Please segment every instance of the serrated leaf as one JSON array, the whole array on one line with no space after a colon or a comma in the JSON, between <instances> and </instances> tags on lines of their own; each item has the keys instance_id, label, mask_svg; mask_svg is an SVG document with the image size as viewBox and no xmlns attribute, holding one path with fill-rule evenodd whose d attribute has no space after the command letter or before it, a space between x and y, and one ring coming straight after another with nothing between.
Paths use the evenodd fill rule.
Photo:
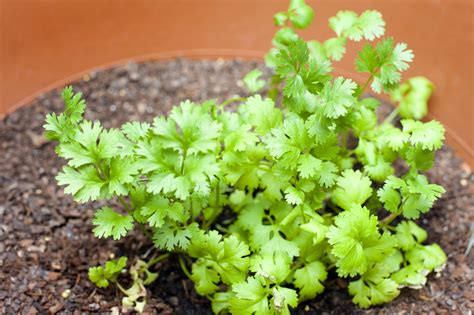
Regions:
<instances>
[{"instance_id":1,"label":"serrated leaf","mask_svg":"<svg viewBox=\"0 0 474 315\"><path fill-rule=\"evenodd\" d=\"M313 299L316 295L324 291L324 287L322 283L326 280L327 276L327 272L324 264L319 261L315 261L304 265L304 267L296 270L294 276L294 283L296 287L300 289L299 294L301 301L309 299Z\"/></svg>"},{"instance_id":2,"label":"serrated leaf","mask_svg":"<svg viewBox=\"0 0 474 315\"><path fill-rule=\"evenodd\" d=\"M349 210L352 206L357 205L361 205L370 197L372 193L371 182L369 178L364 176L360 171L346 170L342 174L337 180L337 187L333 194L333 199L336 204L345 210Z\"/></svg>"},{"instance_id":3,"label":"serrated leaf","mask_svg":"<svg viewBox=\"0 0 474 315\"><path fill-rule=\"evenodd\" d=\"M248 90L252 93L255 93L262 89L265 85L265 81L261 79L258 79L261 77L262 73L259 69L254 69L245 75L243 79L243 82Z\"/></svg>"},{"instance_id":4,"label":"serrated leaf","mask_svg":"<svg viewBox=\"0 0 474 315\"><path fill-rule=\"evenodd\" d=\"M95 236L99 238L111 237L115 240L119 239L126 235L133 227L133 217L130 215L122 215L114 211L108 207L104 207L99 210L96 213L93 220L93 224L96 226L93 231Z\"/></svg>"}]
</instances>

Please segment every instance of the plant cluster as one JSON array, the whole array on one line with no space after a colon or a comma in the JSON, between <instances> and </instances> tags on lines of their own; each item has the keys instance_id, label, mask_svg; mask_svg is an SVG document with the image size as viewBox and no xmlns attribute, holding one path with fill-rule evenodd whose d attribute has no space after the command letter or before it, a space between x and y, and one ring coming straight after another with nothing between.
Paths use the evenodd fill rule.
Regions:
<instances>
[{"instance_id":1,"label":"plant cluster","mask_svg":"<svg viewBox=\"0 0 474 315\"><path fill-rule=\"evenodd\" d=\"M342 11L328 21L336 36L325 41L304 41L294 30L308 27L314 16L313 10L301 0L292 0L288 11L275 14L275 25L282 27L276 33L265 63L275 71L270 83L261 78L262 73L255 69L243 79L252 96L232 99L220 103L213 99L198 105L188 100L173 108L167 117L156 117L152 123L128 122L119 129L104 129L100 123L84 120L85 101L68 86L62 94L66 110L59 115L48 114L45 126L47 139L58 140L57 154L68 162L56 178L78 202L119 200L122 208L106 206L95 212L93 233L99 238L110 237L116 240L125 237L137 226L152 239L154 246L179 258L183 270L195 284L195 291L211 299L214 313L228 312L236 314L287 314L301 302L313 298L324 291L324 283L330 271L349 281L348 289L355 303L363 308L388 302L397 297L402 287L419 288L424 285L430 272L442 270L447 257L437 244L425 244L427 233L413 221L429 210L444 191L443 187L430 183L423 172L432 166L435 152L443 145L444 127L436 121L423 122L418 120L426 114L426 104L433 88L430 82L420 77L411 79L400 85L402 72L408 68L414 56L405 43L395 43L392 38L382 38L374 45L366 43L359 52L355 62L356 71L367 74L367 81L361 85L348 78L332 76L332 63L343 58L348 41L372 41L384 35L385 24L379 11L366 11L359 15L349 11ZM89 278L100 288L116 283L125 294L124 303L142 311L146 291L143 286L154 280L158 275L148 270L160 258L149 263L140 261L130 269L133 286L127 290L118 283L119 272L127 265L125 257L90 269ZM369 87L376 93L388 92L399 105L382 123L377 121L376 111L380 101L362 95ZM396 174L394 161L403 161L407 168L403 174ZM265 86L269 88L268 97L255 94ZM240 103L236 110L227 110L225 106L231 103ZM400 124L395 119L398 114L402 117Z\"/></svg>"}]
</instances>

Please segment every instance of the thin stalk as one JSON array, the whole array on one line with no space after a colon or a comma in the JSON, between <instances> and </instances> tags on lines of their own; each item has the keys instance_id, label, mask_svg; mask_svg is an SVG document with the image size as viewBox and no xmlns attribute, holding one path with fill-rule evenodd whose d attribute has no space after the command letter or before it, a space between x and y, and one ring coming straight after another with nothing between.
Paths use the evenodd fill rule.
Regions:
<instances>
[{"instance_id":1,"label":"thin stalk","mask_svg":"<svg viewBox=\"0 0 474 315\"><path fill-rule=\"evenodd\" d=\"M116 286L117 286L122 293L128 296L129 293L128 293L126 289L124 289L122 285L117 281L115 281Z\"/></svg>"},{"instance_id":2,"label":"thin stalk","mask_svg":"<svg viewBox=\"0 0 474 315\"><path fill-rule=\"evenodd\" d=\"M184 150L183 155L183 157L181 165L181 169L180 171L181 175L184 175L185 162L187 155L187 150Z\"/></svg>"},{"instance_id":3,"label":"thin stalk","mask_svg":"<svg viewBox=\"0 0 474 315\"><path fill-rule=\"evenodd\" d=\"M392 122L396 117L399 113L399 107L397 107L385 118L381 125L392 123Z\"/></svg>"},{"instance_id":4,"label":"thin stalk","mask_svg":"<svg viewBox=\"0 0 474 315\"><path fill-rule=\"evenodd\" d=\"M138 223L138 225L140 229L145 235L147 237L151 240L153 240L153 236L151 232L141 223Z\"/></svg>"},{"instance_id":5,"label":"thin stalk","mask_svg":"<svg viewBox=\"0 0 474 315\"><path fill-rule=\"evenodd\" d=\"M132 211L131 210L129 206L126 202L122 196L117 195L118 200L119 200L122 205L126 210L128 212Z\"/></svg>"},{"instance_id":6,"label":"thin stalk","mask_svg":"<svg viewBox=\"0 0 474 315\"><path fill-rule=\"evenodd\" d=\"M304 264L304 261L300 261L302 260L299 261L294 265L291 267L291 272L294 271L300 267Z\"/></svg>"},{"instance_id":7,"label":"thin stalk","mask_svg":"<svg viewBox=\"0 0 474 315\"><path fill-rule=\"evenodd\" d=\"M301 215L304 223L307 223L308 221L304 212L304 211L303 207L300 207Z\"/></svg>"},{"instance_id":8,"label":"thin stalk","mask_svg":"<svg viewBox=\"0 0 474 315\"><path fill-rule=\"evenodd\" d=\"M363 94L363 93L367 87L373 79L374 78L374 74L371 74L367 80L365 82L359 91L356 96L358 97ZM376 69L375 73L377 71Z\"/></svg>"},{"instance_id":9,"label":"thin stalk","mask_svg":"<svg viewBox=\"0 0 474 315\"><path fill-rule=\"evenodd\" d=\"M170 253L166 253L166 254L161 255L157 257L153 258L149 261L147 262L147 266L148 268L154 265L163 260L167 259L170 255Z\"/></svg>"},{"instance_id":10,"label":"thin stalk","mask_svg":"<svg viewBox=\"0 0 474 315\"><path fill-rule=\"evenodd\" d=\"M182 258L182 256L178 256L179 258L179 263L182 270L185 275L189 278L191 278L191 274L187 268Z\"/></svg>"},{"instance_id":11,"label":"thin stalk","mask_svg":"<svg viewBox=\"0 0 474 315\"><path fill-rule=\"evenodd\" d=\"M218 106L220 106L220 110L222 111L224 107L232 103L237 102L245 101L247 99L244 97L235 97L237 98L232 98L227 100L223 102Z\"/></svg>"},{"instance_id":12,"label":"thin stalk","mask_svg":"<svg viewBox=\"0 0 474 315\"><path fill-rule=\"evenodd\" d=\"M396 213L392 213L380 221L380 225L381 227L385 227L387 226L400 215L400 212Z\"/></svg>"}]
</instances>

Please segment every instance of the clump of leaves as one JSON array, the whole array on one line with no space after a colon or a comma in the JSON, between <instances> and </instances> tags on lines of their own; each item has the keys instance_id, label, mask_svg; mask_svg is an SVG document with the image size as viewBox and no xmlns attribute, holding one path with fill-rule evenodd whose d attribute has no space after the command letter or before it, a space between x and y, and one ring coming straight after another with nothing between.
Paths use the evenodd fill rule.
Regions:
<instances>
[{"instance_id":1,"label":"clump of leaves","mask_svg":"<svg viewBox=\"0 0 474 315\"><path fill-rule=\"evenodd\" d=\"M218 102L212 99L201 104L185 101L173 108L168 117L156 117L152 123L130 122L117 129L104 129L100 123L83 119L85 103L69 86L62 94L66 109L64 113L47 115L45 128L48 139L59 141L56 152L68 162L57 177L59 183L78 202L118 200L123 207L106 206L96 211L94 234L98 237L124 238L137 226L150 237L157 249L177 254L184 272L194 281L196 292L211 299L214 312L271 314L278 313L287 314L301 302L322 293L329 271L349 280L348 288L354 302L362 308L391 301L398 296L402 287L420 288L426 283L428 273L442 269L447 258L437 244L425 244L428 234L414 221L429 210L444 191L442 187L429 182L423 172L432 166L435 151L441 148L444 138L444 127L436 121L423 122L418 120L425 115L432 84L424 78L413 78L400 85L402 74L408 67L414 56L405 43L397 43L391 38L382 38L386 25L378 11L365 11L359 15L349 11L342 11L328 21L336 36L324 41L304 41L294 30L308 27L314 16L313 10L301 0L293 0L288 10L275 15L275 24L281 27L273 39L274 46L266 57L267 65L275 70L271 83L261 78L262 73L254 69L243 80L252 94L268 86L268 98L259 94ZM355 70L367 74L367 80L360 84L349 78L332 76L332 62L344 57L347 41L378 41L364 44L355 61ZM142 310L143 285L149 282L149 264L133 276L133 287L123 290L125 304ZM118 281L119 271L125 266L123 259L90 269L90 279L101 288ZM378 123L376 113L379 100L361 95L370 87L374 93L388 92L401 105L384 121ZM406 173L395 174L394 161L405 162ZM226 110L225 105L234 102L240 103L236 111ZM403 117L399 125L395 119L398 113ZM219 219L224 210L227 217L231 219Z\"/></svg>"}]
</instances>

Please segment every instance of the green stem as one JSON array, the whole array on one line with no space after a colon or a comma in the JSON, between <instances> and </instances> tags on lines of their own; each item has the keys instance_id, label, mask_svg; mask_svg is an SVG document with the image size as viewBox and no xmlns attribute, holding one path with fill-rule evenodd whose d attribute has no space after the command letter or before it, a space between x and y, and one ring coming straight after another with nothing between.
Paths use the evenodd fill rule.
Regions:
<instances>
[{"instance_id":1,"label":"green stem","mask_svg":"<svg viewBox=\"0 0 474 315\"><path fill-rule=\"evenodd\" d=\"M185 161L185 160L187 156L187 148L185 151L184 149L182 162L181 166L181 170L180 171L181 175L184 175Z\"/></svg>"},{"instance_id":2,"label":"green stem","mask_svg":"<svg viewBox=\"0 0 474 315\"><path fill-rule=\"evenodd\" d=\"M227 100L223 102L218 106L220 106L220 110L222 111L224 107L232 103L237 102L245 101L247 99L244 97L235 97L237 98L232 98Z\"/></svg>"},{"instance_id":3,"label":"green stem","mask_svg":"<svg viewBox=\"0 0 474 315\"><path fill-rule=\"evenodd\" d=\"M128 293L126 289L124 289L122 285L117 281L115 281L116 286L117 286L122 293L128 296L129 293Z\"/></svg>"},{"instance_id":4,"label":"green stem","mask_svg":"<svg viewBox=\"0 0 474 315\"><path fill-rule=\"evenodd\" d=\"M381 125L392 123L392 122L396 117L399 113L399 108L397 107L385 118Z\"/></svg>"},{"instance_id":5,"label":"green stem","mask_svg":"<svg viewBox=\"0 0 474 315\"><path fill-rule=\"evenodd\" d=\"M151 232L141 223L138 223L138 225L140 229L145 235L147 237L151 240L153 240L153 236Z\"/></svg>"},{"instance_id":6,"label":"green stem","mask_svg":"<svg viewBox=\"0 0 474 315\"><path fill-rule=\"evenodd\" d=\"M399 213L391 213L391 214L380 221L380 225L381 227L385 227L387 226L401 214Z\"/></svg>"},{"instance_id":7,"label":"green stem","mask_svg":"<svg viewBox=\"0 0 474 315\"><path fill-rule=\"evenodd\" d=\"M341 146L342 144L342 148L345 152L347 150L347 146L348 132L344 132L342 135L342 141Z\"/></svg>"},{"instance_id":8,"label":"green stem","mask_svg":"<svg viewBox=\"0 0 474 315\"><path fill-rule=\"evenodd\" d=\"M217 229L222 232L224 233L228 233L229 231L228 229L218 224L216 224L216 229Z\"/></svg>"},{"instance_id":9,"label":"green stem","mask_svg":"<svg viewBox=\"0 0 474 315\"><path fill-rule=\"evenodd\" d=\"M308 221L304 212L304 211L303 207L300 207L300 209L302 217L304 223L307 223Z\"/></svg>"},{"instance_id":10,"label":"green stem","mask_svg":"<svg viewBox=\"0 0 474 315\"><path fill-rule=\"evenodd\" d=\"M299 261L294 265L291 267L291 272L294 271L303 265L305 262L300 260L301 261Z\"/></svg>"},{"instance_id":11,"label":"green stem","mask_svg":"<svg viewBox=\"0 0 474 315\"><path fill-rule=\"evenodd\" d=\"M157 257L153 258L149 261L147 263L147 268L148 268L154 265L163 260L168 258L170 255L170 253L166 253L166 254L161 255Z\"/></svg>"},{"instance_id":12,"label":"green stem","mask_svg":"<svg viewBox=\"0 0 474 315\"><path fill-rule=\"evenodd\" d=\"M185 275L189 278L191 278L191 274L187 268L182 258L182 256L179 256L179 263L182 270Z\"/></svg>"},{"instance_id":13,"label":"green stem","mask_svg":"<svg viewBox=\"0 0 474 315\"><path fill-rule=\"evenodd\" d=\"M356 95L356 97L358 97L362 95L364 91L367 87L374 77L374 74L376 71L370 75Z\"/></svg>"},{"instance_id":14,"label":"green stem","mask_svg":"<svg viewBox=\"0 0 474 315\"><path fill-rule=\"evenodd\" d=\"M122 196L117 195L118 200L119 200L122 205L126 210L128 212L132 211L131 210L129 206L126 202Z\"/></svg>"}]
</instances>

